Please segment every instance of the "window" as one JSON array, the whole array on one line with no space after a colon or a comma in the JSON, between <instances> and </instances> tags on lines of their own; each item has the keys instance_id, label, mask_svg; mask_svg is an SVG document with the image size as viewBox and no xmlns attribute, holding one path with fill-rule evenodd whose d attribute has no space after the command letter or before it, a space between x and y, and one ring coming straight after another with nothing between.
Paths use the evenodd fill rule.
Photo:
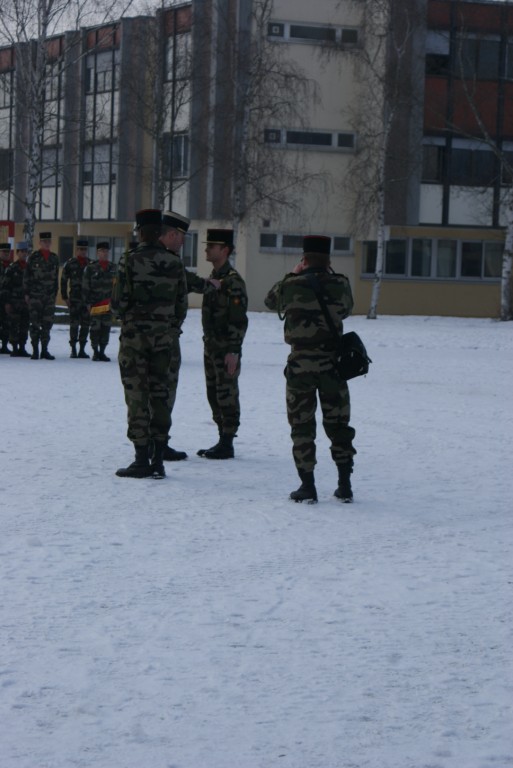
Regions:
<instances>
[{"instance_id":1,"label":"window","mask_svg":"<svg viewBox=\"0 0 513 768\"><path fill-rule=\"evenodd\" d=\"M8 190L12 187L13 167L13 154L12 150L6 149L0 149L0 190Z\"/></svg>"},{"instance_id":2,"label":"window","mask_svg":"<svg viewBox=\"0 0 513 768\"><path fill-rule=\"evenodd\" d=\"M462 242L461 251L461 277L481 277L482 245L480 242Z\"/></svg>"},{"instance_id":3,"label":"window","mask_svg":"<svg viewBox=\"0 0 513 768\"><path fill-rule=\"evenodd\" d=\"M11 104L11 95L12 73L10 72L0 74L0 109L9 107Z\"/></svg>"},{"instance_id":4,"label":"window","mask_svg":"<svg viewBox=\"0 0 513 768\"><path fill-rule=\"evenodd\" d=\"M305 130L264 129L264 142L268 144L274 144L294 147L301 146L305 148L345 150L354 150L356 141L356 135L352 132L315 131Z\"/></svg>"},{"instance_id":5,"label":"window","mask_svg":"<svg viewBox=\"0 0 513 768\"><path fill-rule=\"evenodd\" d=\"M267 26L267 34L269 38L280 39L284 41L312 44L338 43L345 46L353 46L358 44L359 38L358 28L354 27L346 27L330 26L314 24L300 24L292 22L280 22L270 21Z\"/></svg>"},{"instance_id":6,"label":"window","mask_svg":"<svg viewBox=\"0 0 513 768\"><path fill-rule=\"evenodd\" d=\"M427 76L431 75L442 76L448 75L450 71L450 58L448 54L432 54L426 54L425 72Z\"/></svg>"},{"instance_id":7,"label":"window","mask_svg":"<svg viewBox=\"0 0 513 768\"><path fill-rule=\"evenodd\" d=\"M456 147L452 149L451 156L451 184L474 186L492 186L496 176L495 165L495 157L494 153L488 150L461 149Z\"/></svg>"},{"instance_id":8,"label":"window","mask_svg":"<svg viewBox=\"0 0 513 768\"><path fill-rule=\"evenodd\" d=\"M407 240L398 240L390 239L386 245L385 268L385 273L389 275L406 275L406 264Z\"/></svg>"},{"instance_id":9,"label":"window","mask_svg":"<svg viewBox=\"0 0 513 768\"><path fill-rule=\"evenodd\" d=\"M96 54L92 54L87 57L85 89L87 93L102 93L116 90L118 86L119 51L109 51Z\"/></svg>"},{"instance_id":10,"label":"window","mask_svg":"<svg viewBox=\"0 0 513 768\"><path fill-rule=\"evenodd\" d=\"M443 163L445 148L444 146L434 145L423 145L423 152L422 175L422 182L441 182L443 178Z\"/></svg>"},{"instance_id":11,"label":"window","mask_svg":"<svg viewBox=\"0 0 513 768\"><path fill-rule=\"evenodd\" d=\"M262 232L260 235L260 248L263 250L284 251L285 250L298 252L302 252L303 246L303 234L284 234L268 232ZM332 254L352 253L352 240L350 236L346 235L337 235L332 237Z\"/></svg>"},{"instance_id":12,"label":"window","mask_svg":"<svg viewBox=\"0 0 513 768\"><path fill-rule=\"evenodd\" d=\"M458 244L456 240L439 240L438 242L436 268L436 277L454 278L456 277L457 255L457 246Z\"/></svg>"},{"instance_id":13,"label":"window","mask_svg":"<svg viewBox=\"0 0 513 768\"><path fill-rule=\"evenodd\" d=\"M197 269L198 234L194 232L189 232L185 238L182 248L182 262L186 268Z\"/></svg>"},{"instance_id":14,"label":"window","mask_svg":"<svg viewBox=\"0 0 513 768\"><path fill-rule=\"evenodd\" d=\"M185 178L188 176L189 168L189 137L187 133L173 135L172 150L172 178Z\"/></svg>"},{"instance_id":15,"label":"window","mask_svg":"<svg viewBox=\"0 0 513 768\"><path fill-rule=\"evenodd\" d=\"M411 248L411 277L431 277L432 250L432 239L412 239Z\"/></svg>"},{"instance_id":16,"label":"window","mask_svg":"<svg viewBox=\"0 0 513 768\"><path fill-rule=\"evenodd\" d=\"M61 65L60 60L46 65L46 68L44 85L46 101L58 100L61 96Z\"/></svg>"},{"instance_id":17,"label":"window","mask_svg":"<svg viewBox=\"0 0 513 768\"><path fill-rule=\"evenodd\" d=\"M116 182L117 158L117 145L103 144L98 144L84 148L83 184L109 184L109 182Z\"/></svg>"},{"instance_id":18,"label":"window","mask_svg":"<svg viewBox=\"0 0 513 768\"><path fill-rule=\"evenodd\" d=\"M190 33L182 33L170 37L166 40L165 63L165 80L170 81L187 78L190 74L191 50Z\"/></svg>"},{"instance_id":19,"label":"window","mask_svg":"<svg viewBox=\"0 0 513 768\"><path fill-rule=\"evenodd\" d=\"M484 242L484 264L483 277L488 278L500 278L502 273L502 263L504 248L503 243L488 242Z\"/></svg>"},{"instance_id":20,"label":"window","mask_svg":"<svg viewBox=\"0 0 513 768\"><path fill-rule=\"evenodd\" d=\"M365 241L362 243L363 249L363 263L362 268L364 274L374 274L376 269L377 255L377 241Z\"/></svg>"},{"instance_id":21,"label":"window","mask_svg":"<svg viewBox=\"0 0 513 768\"><path fill-rule=\"evenodd\" d=\"M456 55L456 62L455 71L457 75L470 79L485 79L493 80L497 78L499 74L499 64L500 44L499 40L466 37L458 41Z\"/></svg>"},{"instance_id":22,"label":"window","mask_svg":"<svg viewBox=\"0 0 513 768\"><path fill-rule=\"evenodd\" d=\"M42 154L42 164L41 183L43 187L54 187L60 184L60 175L58 161L58 152L57 148L44 148Z\"/></svg>"}]
</instances>

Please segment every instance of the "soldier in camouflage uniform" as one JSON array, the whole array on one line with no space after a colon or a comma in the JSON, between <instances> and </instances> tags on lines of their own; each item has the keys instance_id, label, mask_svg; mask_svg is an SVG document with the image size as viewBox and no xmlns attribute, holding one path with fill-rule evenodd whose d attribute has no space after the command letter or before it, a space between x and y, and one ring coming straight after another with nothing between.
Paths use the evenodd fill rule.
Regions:
<instances>
[{"instance_id":1,"label":"soldier in camouflage uniform","mask_svg":"<svg viewBox=\"0 0 513 768\"><path fill-rule=\"evenodd\" d=\"M112 316L110 304L115 276L118 268L109 260L110 243L106 241L96 243L98 260L88 265L84 270L82 282L82 298L90 314L90 337L93 350L93 361L110 362L110 358L104 353L109 341L112 322Z\"/></svg>"},{"instance_id":2,"label":"soldier in camouflage uniform","mask_svg":"<svg viewBox=\"0 0 513 768\"><path fill-rule=\"evenodd\" d=\"M160 241L171 254L179 259L179 252L183 244L190 223L189 219L171 211L167 211L163 213ZM181 327L187 311L187 293L181 290L177 300L184 303L184 307L178 308L172 323L176 332L172 338L172 350L170 368L170 413L172 413L175 401L181 362L181 354L179 338L182 332ZM178 461L187 459L187 454L183 451L178 451L166 444L163 456L164 461ZM186 279L184 270L184 281Z\"/></svg>"},{"instance_id":3,"label":"soldier in camouflage uniform","mask_svg":"<svg viewBox=\"0 0 513 768\"><path fill-rule=\"evenodd\" d=\"M51 232L42 232L40 236L40 248L30 255L24 273L24 288L26 300L29 307L30 329L30 334L33 351L32 359L43 359L52 360L56 359L48 350L51 329L53 325L55 310L55 303L58 287L59 260L57 255L51 251ZM41 343L41 353L39 353L39 343Z\"/></svg>"},{"instance_id":4,"label":"soldier in camouflage uniform","mask_svg":"<svg viewBox=\"0 0 513 768\"><path fill-rule=\"evenodd\" d=\"M170 386L169 372L179 330L184 320L187 306L184 268L179 258L165 249L159 240L162 224L162 215L160 211L152 209L137 212L136 219L140 242L137 248L124 254L121 259L112 297L112 308L121 321L119 360L121 378L124 389L128 415L128 437L135 446L135 461L127 467L119 469L116 474L121 477L164 477L163 453L167 443L171 420L171 408L173 397Z\"/></svg>"},{"instance_id":5,"label":"soldier in camouflage uniform","mask_svg":"<svg viewBox=\"0 0 513 768\"><path fill-rule=\"evenodd\" d=\"M28 247L27 242L18 242L16 246L16 259L6 270L3 282L1 303L5 308L9 321L10 341L12 346L11 357L31 357L25 348L28 336L29 322L29 310L24 296L23 279L27 263Z\"/></svg>"},{"instance_id":6,"label":"soldier in camouflage uniform","mask_svg":"<svg viewBox=\"0 0 513 768\"><path fill-rule=\"evenodd\" d=\"M60 284L60 292L69 309L71 358L90 358L85 351L90 325L90 314L82 295L82 286L84 270L91 262L87 255L88 251L88 241L84 239L78 239L76 245L76 252L75 256L67 260L61 273ZM80 348L77 354L77 342Z\"/></svg>"},{"instance_id":7,"label":"soldier in camouflage uniform","mask_svg":"<svg viewBox=\"0 0 513 768\"><path fill-rule=\"evenodd\" d=\"M0 354L10 354L11 351L8 346L10 327L9 316L6 311L3 299L0 303L0 340L1 344L0 349ZM5 274L8 268L12 264L11 253L11 246L9 242L0 244L0 292L2 289Z\"/></svg>"},{"instance_id":8,"label":"soldier in camouflage uniform","mask_svg":"<svg viewBox=\"0 0 513 768\"><path fill-rule=\"evenodd\" d=\"M240 410L238 380L241 368L241 348L248 324L247 310L248 304L246 287L242 278L230 263L229 258L233 250L233 230L209 229L207 233L206 257L213 267L211 278L220 281L221 285L217 292L210 291L204 294L202 305L202 316L204 351L204 360L207 394L214 421L218 425L219 441L210 448L198 450L198 455L211 459L228 459L234 457L233 441L240 423Z\"/></svg>"},{"instance_id":9,"label":"soldier in camouflage uniform","mask_svg":"<svg viewBox=\"0 0 513 768\"><path fill-rule=\"evenodd\" d=\"M296 502L307 501L312 503L317 501L314 474L316 459L316 425L315 416L318 393L322 411L324 429L331 442L331 455L338 468L339 483L334 496L345 502L351 502L353 498L350 479L355 451L352 442L356 431L350 426L350 401L347 383L341 379L335 367L336 355L336 343L326 321L317 297L309 281L308 275L313 273L322 287L328 309L335 325L342 332L342 321L351 313L353 302L350 284L346 277L329 271L331 238L310 236L303 239L303 259L296 267L271 289L264 302L269 309L285 314L284 340L292 346L285 371L287 411L293 445L293 458L302 483L299 489L289 495Z\"/></svg>"}]
</instances>

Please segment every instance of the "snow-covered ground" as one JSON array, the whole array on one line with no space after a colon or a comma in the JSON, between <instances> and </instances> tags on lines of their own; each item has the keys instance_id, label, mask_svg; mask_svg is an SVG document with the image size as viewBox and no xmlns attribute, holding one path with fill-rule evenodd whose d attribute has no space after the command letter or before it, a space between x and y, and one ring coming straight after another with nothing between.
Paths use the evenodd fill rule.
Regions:
<instances>
[{"instance_id":1,"label":"snow-covered ground","mask_svg":"<svg viewBox=\"0 0 513 768\"><path fill-rule=\"evenodd\" d=\"M287 496L297 485L285 412L283 369L287 352L277 316L253 313L244 349L241 394L243 416L234 461L209 462L195 453L217 441L204 391L199 311L190 311L182 338L183 361L171 443L189 453L189 461L168 465L164 481L120 479L113 472L133 459L117 362L117 331L111 341L112 364L69 359L68 328L55 326L50 347L56 362L0 358L2 428L0 482L0 767L5 768L506 768L513 766L513 471L513 325L480 319L382 317L376 321L350 317L345 329L361 332L373 361L369 376L350 384L357 454L353 481L355 504L343 506L332 497L337 475L319 422L317 481L319 505L294 505Z\"/></svg>"}]
</instances>

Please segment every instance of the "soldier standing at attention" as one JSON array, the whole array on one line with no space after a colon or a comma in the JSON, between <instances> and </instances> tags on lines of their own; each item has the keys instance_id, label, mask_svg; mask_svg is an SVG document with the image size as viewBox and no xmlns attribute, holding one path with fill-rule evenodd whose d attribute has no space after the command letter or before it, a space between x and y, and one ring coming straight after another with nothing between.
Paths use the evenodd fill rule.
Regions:
<instances>
[{"instance_id":1,"label":"soldier standing at attention","mask_svg":"<svg viewBox=\"0 0 513 768\"><path fill-rule=\"evenodd\" d=\"M91 263L88 257L88 239L78 239L76 245L76 255L67 260L61 273L60 284L60 292L69 309L71 358L90 358L85 351L90 325L90 315L82 296L82 286L84 270ZM77 342L80 348L77 354Z\"/></svg>"},{"instance_id":2,"label":"soldier standing at attention","mask_svg":"<svg viewBox=\"0 0 513 768\"><path fill-rule=\"evenodd\" d=\"M11 357L31 357L25 348L28 336L29 322L29 310L24 298L23 277L27 265L28 247L27 242L17 242L16 247L16 260L7 269L4 276L2 291L2 304L5 308L9 321L10 339L12 347Z\"/></svg>"},{"instance_id":3,"label":"soldier standing at attention","mask_svg":"<svg viewBox=\"0 0 513 768\"><path fill-rule=\"evenodd\" d=\"M51 329L53 325L55 310L55 303L58 287L59 260L57 255L51 251L52 237L50 232L42 232L40 236L40 247L29 256L26 268L24 272L24 285L25 299L29 307L30 329L30 334L33 351L31 359L55 360L48 350ZM41 352L39 352L39 345L41 341Z\"/></svg>"},{"instance_id":4,"label":"soldier standing at attention","mask_svg":"<svg viewBox=\"0 0 513 768\"><path fill-rule=\"evenodd\" d=\"M285 372L287 412L293 445L293 457L301 482L300 488L289 495L296 502L316 503L317 499L314 477L314 467L316 463L316 425L315 416L318 393L322 411L324 429L331 442L331 455L338 469L339 483L334 495L344 502L352 502L353 498L350 479L355 451L352 444L355 432L349 425L350 415L350 402L347 382L341 379L335 367L336 343L328 326L316 295L309 281L309 275L314 275L322 288L330 315L342 335L342 322L351 312L353 305L352 294L348 278L330 271L331 238L309 235L303 239L303 256L298 265L269 291L264 303L268 308L285 316L284 334L286 343L292 345Z\"/></svg>"},{"instance_id":5,"label":"soldier standing at attention","mask_svg":"<svg viewBox=\"0 0 513 768\"><path fill-rule=\"evenodd\" d=\"M233 230L209 229L207 233L206 259L214 266L210 278L221 282L219 291L204 293L202 305L202 316L204 351L204 360L207 394L214 421L218 425L219 441L210 448L198 450L198 455L210 459L228 459L234 457L233 441L240 423L240 410L238 380L241 368L241 348L248 324L247 310L248 304L246 287L242 278L230 263L229 258L234 249L233 240Z\"/></svg>"},{"instance_id":6,"label":"soldier standing at attention","mask_svg":"<svg viewBox=\"0 0 513 768\"><path fill-rule=\"evenodd\" d=\"M0 354L10 354L11 351L8 346L8 342L10 333L10 328L9 317L6 311L3 299L0 303L0 339L1 345L0 350ZM0 292L2 289L5 274L8 268L12 264L11 253L11 246L9 242L0 244Z\"/></svg>"},{"instance_id":7,"label":"soldier standing at attention","mask_svg":"<svg viewBox=\"0 0 513 768\"><path fill-rule=\"evenodd\" d=\"M118 469L116 474L121 477L143 478L148 477L165 478L163 456L170 430L172 397L170 387L169 372L174 352L174 340L185 316L184 283L183 264L163 246L159 239L162 233L162 214L160 210L150 209L136 212L136 226L139 231L139 245L122 256L112 298L112 308L121 321L119 360L120 372L127 406L128 422L127 436L135 446L135 460L127 467Z\"/></svg>"},{"instance_id":8,"label":"soldier standing at attention","mask_svg":"<svg viewBox=\"0 0 513 768\"><path fill-rule=\"evenodd\" d=\"M110 304L115 276L117 271L116 267L109 259L110 244L106 241L96 243L98 261L90 263L84 270L82 282L82 299L90 314L90 337L93 350L93 361L110 362L110 358L104 353L109 341L112 322L112 316Z\"/></svg>"}]
</instances>

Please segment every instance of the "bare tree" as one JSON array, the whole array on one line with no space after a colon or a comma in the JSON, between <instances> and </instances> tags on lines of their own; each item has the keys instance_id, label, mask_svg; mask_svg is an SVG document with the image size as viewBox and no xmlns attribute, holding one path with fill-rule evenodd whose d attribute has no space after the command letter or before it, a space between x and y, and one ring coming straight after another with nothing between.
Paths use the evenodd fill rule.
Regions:
<instances>
[{"instance_id":1,"label":"bare tree","mask_svg":"<svg viewBox=\"0 0 513 768\"><path fill-rule=\"evenodd\" d=\"M195 65L193 88L204 96L203 129L192 136L193 150L202 161L201 171L214 174L217 193L214 218L231 218L236 235L241 225L257 217L271 218L277 206L294 213L299 210L306 187L324 181L323 173L310 173L301 152L287 152L272 136L280 136L283 125L301 127L305 121L305 105L314 103L317 97L316 86L288 56L285 46L272 42L268 35L268 26L273 14L273 0L254 0L249 3L240 3L239 16L230 3L214 0L212 7L215 29L208 27L210 38L204 42L203 51L194 55L217 63L215 68Z\"/></svg>"},{"instance_id":2,"label":"bare tree","mask_svg":"<svg viewBox=\"0 0 513 768\"><path fill-rule=\"evenodd\" d=\"M60 111L62 95L61 88L64 71L82 55L76 34L64 34L63 30L70 27L77 30L85 23L95 21L102 23L116 13L126 12L133 0L123 5L100 0L92 3L88 0L2 0L0 11L0 38L15 49L16 76L13 82L14 93L10 96L16 98L20 129L17 134L17 150L25 159L22 172L26 177L26 183L21 185L25 212L24 233L27 240L32 240L34 232L42 186L47 178L63 172L59 165L57 149L54 154L49 149L55 147L55 137L63 131L64 117ZM67 118L67 130L78 130L78 124Z\"/></svg>"},{"instance_id":3,"label":"bare tree","mask_svg":"<svg viewBox=\"0 0 513 768\"><path fill-rule=\"evenodd\" d=\"M500 319L506 322L513 319L512 275L513 259L513 154L511 150L505 149L502 138L496 132L496 120L492 129L490 118L490 103L488 98L483 98L483 92L480 88L474 61L465 53L465 43L470 41L473 52L480 36L469 36L465 26L465 21L463 16L460 20L461 26L456 41L455 62L455 72L458 78L458 98L464 100L472 117L472 125L465 126L452 121L448 126L453 133L466 138L479 139L482 147L486 147L495 156L495 178L490 178L489 183L495 186L495 193L492 205L498 211L502 210L505 223L505 236L501 270L501 286ZM477 189L476 196L483 194ZM500 60L497 55L497 67ZM497 40L497 54L499 45Z\"/></svg>"},{"instance_id":4,"label":"bare tree","mask_svg":"<svg viewBox=\"0 0 513 768\"><path fill-rule=\"evenodd\" d=\"M418 90L414 84L415 68L412 64L416 58L414 40L419 11L417 0L366 0L365 4L356 3L355 8L360 10L359 44L346 48L333 47L325 49L325 55L341 55L353 63L358 89L356 104L350 110L350 120L357 137L357 146L346 177L342 181L342 189L349 203L354 235L365 240L375 231L377 244L373 286L367 319L376 319L385 261L389 211L393 208L391 191L397 186L405 187L409 176L414 169L415 145L410 136L402 136L399 147L397 142L398 130L409 123L408 116L419 104Z\"/></svg>"}]
</instances>

